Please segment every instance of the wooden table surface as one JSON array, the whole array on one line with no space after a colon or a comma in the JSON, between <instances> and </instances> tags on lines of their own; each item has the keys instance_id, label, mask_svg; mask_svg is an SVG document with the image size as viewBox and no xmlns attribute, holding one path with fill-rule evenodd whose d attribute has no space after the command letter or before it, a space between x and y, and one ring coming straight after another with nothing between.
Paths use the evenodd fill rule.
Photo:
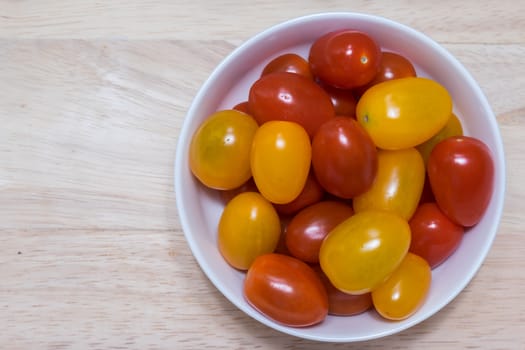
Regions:
<instances>
[{"instance_id":1,"label":"wooden table surface","mask_svg":"<svg viewBox=\"0 0 525 350\"><path fill-rule=\"evenodd\" d=\"M512 0L484 1L281 1L121 0L105 1L30 1L0 0L0 349L316 349L327 348L368 349L383 348L394 349L525 349L525 270L522 202L525 198L525 149L521 140L525 132L525 2ZM448 48L466 67L479 83L495 111L504 142L507 166L507 190L504 214L495 243L480 271L460 296L432 318L400 334L360 344L326 344L298 339L275 331L242 314L213 287L194 260L180 228L173 188L173 167L178 133L194 94L217 64L239 44L261 30L293 17L326 11L355 11L384 16L418 29Z\"/></svg>"}]
</instances>

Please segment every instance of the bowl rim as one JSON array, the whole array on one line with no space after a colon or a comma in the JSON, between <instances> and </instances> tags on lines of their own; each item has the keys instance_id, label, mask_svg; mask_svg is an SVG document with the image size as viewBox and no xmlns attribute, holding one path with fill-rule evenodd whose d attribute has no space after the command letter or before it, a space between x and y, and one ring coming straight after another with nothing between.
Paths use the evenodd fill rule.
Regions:
<instances>
[{"instance_id":1,"label":"bowl rim","mask_svg":"<svg viewBox=\"0 0 525 350\"><path fill-rule=\"evenodd\" d=\"M506 184L506 169L502 139L495 115L489 104L485 95L468 70L446 49L428 36L417 30L399 22L380 16L356 12L324 12L305 15L290 19L271 26L252 36L232 50L213 70L198 90L189 107L180 130L177 144L174 167L175 199L182 231L193 255L201 269L214 286L223 296L244 313L269 327L286 334L306 339L324 342L355 342L375 339L398 333L428 319L448 305L470 282L482 266L497 234L503 212ZM304 332L304 328L294 328L281 325L256 312L250 312L232 295L223 288L219 277L211 273L206 259L193 239L187 211L178 198L177 194L183 192L184 185L177 174L177 170L188 165L184 162L186 149L185 145L189 140L190 122L188 116L194 115L197 108L197 103L203 99L212 84L223 72L228 66L246 51L251 49L259 42L268 38L286 28L298 26L305 22L327 20L335 17L345 19L357 19L375 22L379 21L384 25L396 27L416 37L430 45L458 69L463 72L463 78L467 79L467 84L474 89L474 93L481 98L482 108L494 117L487 121L495 134L497 142L496 148L491 150L494 154L495 167L501 175L497 184L495 179L494 188L503 191L498 197L490 199L496 201L494 217L498 219L491 224L491 233L483 251L478 254L478 260L473 263L469 275L465 277L462 284L455 287L454 291L440 304L432 308L432 312L426 314L419 318L408 319L403 323L392 323L390 328L384 332L358 337L326 337L312 336Z\"/></svg>"}]
</instances>

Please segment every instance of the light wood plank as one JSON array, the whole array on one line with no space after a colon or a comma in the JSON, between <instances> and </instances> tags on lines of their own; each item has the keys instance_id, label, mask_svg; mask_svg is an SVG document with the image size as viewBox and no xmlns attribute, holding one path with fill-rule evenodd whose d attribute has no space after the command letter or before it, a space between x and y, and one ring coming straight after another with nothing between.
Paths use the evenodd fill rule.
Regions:
<instances>
[{"instance_id":1,"label":"light wood plank","mask_svg":"<svg viewBox=\"0 0 525 350\"><path fill-rule=\"evenodd\" d=\"M111 38L140 39L147 38L201 40L205 38L224 40L243 40L262 30L286 20L300 16L324 12L361 12L385 17L406 24L431 36L441 42L524 43L525 18L525 2L512 0L488 1L465 0L460 2L448 0L438 2L402 0L393 4L380 1L314 1L283 0L276 3L265 1L248 2L232 0L216 2L207 0L181 1L140 0L101 2L43 0L39 1L16 1L2 0L2 10L0 14L0 36L11 38Z\"/></svg>"}]
</instances>

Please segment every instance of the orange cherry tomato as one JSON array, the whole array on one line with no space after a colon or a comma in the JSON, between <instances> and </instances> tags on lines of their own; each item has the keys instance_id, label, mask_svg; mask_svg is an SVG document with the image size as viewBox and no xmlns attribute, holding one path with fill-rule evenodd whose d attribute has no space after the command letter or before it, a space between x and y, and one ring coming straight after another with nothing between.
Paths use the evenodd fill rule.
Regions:
<instances>
[{"instance_id":1,"label":"orange cherry tomato","mask_svg":"<svg viewBox=\"0 0 525 350\"><path fill-rule=\"evenodd\" d=\"M311 146L309 137L303 127L296 123L287 121L269 121L259 127L253 139L251 154L251 169L255 183L263 196L273 203L280 204L288 203L297 198L303 189L310 171L311 157Z\"/></svg>"},{"instance_id":2,"label":"orange cherry tomato","mask_svg":"<svg viewBox=\"0 0 525 350\"><path fill-rule=\"evenodd\" d=\"M414 314L424 302L428 293L431 282L431 269L427 262L422 258L414 254L409 252L398 267L387 280L372 291L372 296L373 304L378 313L387 319L396 320L400 320L405 319Z\"/></svg>"},{"instance_id":3,"label":"orange cherry tomato","mask_svg":"<svg viewBox=\"0 0 525 350\"><path fill-rule=\"evenodd\" d=\"M245 192L240 194L228 202L224 209L219 222L218 231L218 244L219 250L226 261L232 266L241 270L246 270L259 255L269 253L274 251L278 243L281 232L281 228L279 218L273 206L264 198L259 193L253 192Z\"/></svg>"},{"instance_id":4,"label":"orange cherry tomato","mask_svg":"<svg viewBox=\"0 0 525 350\"><path fill-rule=\"evenodd\" d=\"M255 120L250 116L242 112L234 110L225 110L214 113L202 123L193 135L190 146L189 165L194 176L207 187L223 190L233 189L240 186L251 177L250 160L250 150L253 139L258 126Z\"/></svg>"}]
</instances>

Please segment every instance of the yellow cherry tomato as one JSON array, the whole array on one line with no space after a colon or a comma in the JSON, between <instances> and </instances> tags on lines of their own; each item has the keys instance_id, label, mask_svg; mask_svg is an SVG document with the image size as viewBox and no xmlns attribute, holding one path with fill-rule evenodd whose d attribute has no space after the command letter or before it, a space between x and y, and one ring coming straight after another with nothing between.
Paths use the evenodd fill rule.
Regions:
<instances>
[{"instance_id":1,"label":"yellow cherry tomato","mask_svg":"<svg viewBox=\"0 0 525 350\"><path fill-rule=\"evenodd\" d=\"M428 140L421 144L416 147L421 154L426 165L430 154L435 145L441 141L449 137L454 136L463 136L463 131L461 123L457 116L453 112L447 122L445 126L436 134Z\"/></svg>"},{"instance_id":2,"label":"yellow cherry tomato","mask_svg":"<svg viewBox=\"0 0 525 350\"><path fill-rule=\"evenodd\" d=\"M295 122L285 121L268 121L261 125L255 134L251 151L251 169L255 183L261 194L270 201L277 204L283 204L291 202L301 193L309 173L311 161L311 146L310 139L304 128Z\"/></svg>"},{"instance_id":3,"label":"yellow cherry tomato","mask_svg":"<svg viewBox=\"0 0 525 350\"><path fill-rule=\"evenodd\" d=\"M358 121L368 132L377 147L392 150L413 147L429 139L444 127L452 112L452 99L446 88L435 81L427 78L417 77L407 77L383 82L373 86L367 90L360 99L356 108L356 113Z\"/></svg>"},{"instance_id":4,"label":"yellow cherry tomato","mask_svg":"<svg viewBox=\"0 0 525 350\"><path fill-rule=\"evenodd\" d=\"M378 313L384 317L391 320L400 320L408 318L416 312L425 300L430 288L431 280L431 269L427 262L422 258L414 254L409 252L405 257L399 266L385 282L372 291L372 298L373 304Z\"/></svg>"},{"instance_id":5,"label":"yellow cherry tomato","mask_svg":"<svg viewBox=\"0 0 525 350\"><path fill-rule=\"evenodd\" d=\"M417 207L420 199L424 184L425 178L425 169L422 157L414 147L400 150L379 150L377 154L378 160L378 170L374 181L370 189L366 192L353 198L353 204L355 212L359 212L372 209L389 211L397 214L407 220L411 218Z\"/></svg>"},{"instance_id":6,"label":"yellow cherry tomato","mask_svg":"<svg viewBox=\"0 0 525 350\"><path fill-rule=\"evenodd\" d=\"M252 141L258 126L255 120L247 114L234 110L223 110L213 114L204 121L195 132L191 141L189 158L190 168L195 177L208 187L221 190L229 190L240 186L251 177L250 158L250 152Z\"/></svg>"},{"instance_id":7,"label":"yellow cherry tomato","mask_svg":"<svg viewBox=\"0 0 525 350\"><path fill-rule=\"evenodd\" d=\"M279 218L277 213L273 206L266 199L256 192L245 192L238 195L228 202L224 209L219 222L218 231L218 244L219 250L226 261L235 268L242 270L247 270L255 259L260 255L273 252L278 244L281 232L281 227Z\"/></svg>"},{"instance_id":8,"label":"yellow cherry tomato","mask_svg":"<svg viewBox=\"0 0 525 350\"><path fill-rule=\"evenodd\" d=\"M409 224L406 220L393 213L378 211L363 211L350 217L334 228L326 237L322 243L319 256L320 266L327 277L336 288L346 293L353 294L363 294L371 291L384 282L399 265L408 251L410 244L411 236Z\"/></svg>"}]
</instances>

